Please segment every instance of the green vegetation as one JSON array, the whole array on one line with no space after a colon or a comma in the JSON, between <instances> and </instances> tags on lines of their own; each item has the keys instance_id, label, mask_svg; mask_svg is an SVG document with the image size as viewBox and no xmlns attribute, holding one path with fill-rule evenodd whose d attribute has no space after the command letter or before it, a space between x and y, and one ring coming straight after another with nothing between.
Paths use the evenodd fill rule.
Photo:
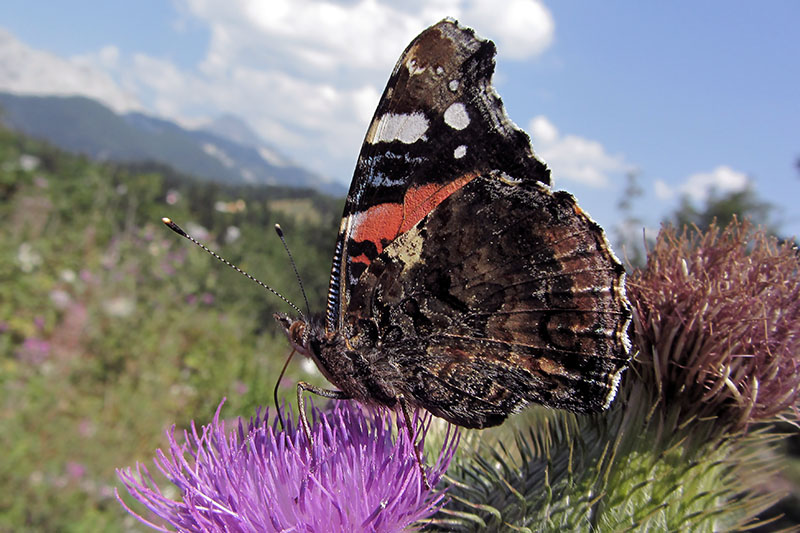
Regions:
<instances>
[{"instance_id":1,"label":"green vegetation","mask_svg":"<svg viewBox=\"0 0 800 533\"><path fill-rule=\"evenodd\" d=\"M151 465L152 452L165 444L164 431L174 423L184 427L191 420L208 421L222 397L228 397L222 416L253 415L257 406L271 404L272 390L289 347L273 325L272 312L288 309L275 298L165 228L159 218L168 215L233 262L302 305L302 300L291 266L271 226L280 221L287 236L314 310L322 310L330 259L342 201L297 189L229 187L194 181L163 168L103 166L0 129L0 403L0 531L86 531L145 530L115 501L114 488L120 486L113 470L140 461ZM304 366L294 362L280 392L290 400ZM288 210L293 203L315 214ZM302 375L321 384L321 377Z\"/></svg>"},{"instance_id":2,"label":"green vegetation","mask_svg":"<svg viewBox=\"0 0 800 533\"><path fill-rule=\"evenodd\" d=\"M702 231L707 230L713 222L723 226L728 224L735 217L742 219L746 218L755 224L766 227L773 233L778 233L775 225L770 219L772 208L770 204L760 199L752 185L748 185L745 189L721 193L713 189L703 206L698 207L688 196L681 197L681 204L674 214L672 222L678 227L689 226L695 226Z\"/></svg>"}]
</instances>

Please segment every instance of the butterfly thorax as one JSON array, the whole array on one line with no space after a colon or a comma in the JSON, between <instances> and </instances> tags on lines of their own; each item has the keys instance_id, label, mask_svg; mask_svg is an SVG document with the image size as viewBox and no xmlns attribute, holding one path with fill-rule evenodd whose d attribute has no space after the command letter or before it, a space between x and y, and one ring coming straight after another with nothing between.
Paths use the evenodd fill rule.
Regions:
<instances>
[{"instance_id":1,"label":"butterfly thorax","mask_svg":"<svg viewBox=\"0 0 800 533\"><path fill-rule=\"evenodd\" d=\"M365 356L363 352L349 347L343 336L339 332L326 330L321 316L315 316L308 319L297 319L278 312L274 317L284 331L293 349L303 355L312 359L320 371L328 381L352 398L362 403L383 405L393 407L397 401L397 393L393 384L396 377L391 369Z\"/></svg>"}]
</instances>

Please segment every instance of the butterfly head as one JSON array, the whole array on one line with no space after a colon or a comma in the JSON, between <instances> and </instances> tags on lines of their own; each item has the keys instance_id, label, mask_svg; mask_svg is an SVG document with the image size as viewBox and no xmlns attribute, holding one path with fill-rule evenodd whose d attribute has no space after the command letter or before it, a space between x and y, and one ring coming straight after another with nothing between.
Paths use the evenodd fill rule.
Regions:
<instances>
[{"instance_id":1,"label":"butterfly head","mask_svg":"<svg viewBox=\"0 0 800 533\"><path fill-rule=\"evenodd\" d=\"M288 315L284 313L275 313L273 316L287 337L292 348L304 356L316 359L316 355L320 353L324 346L330 339L324 328L321 317L315 316L308 318L304 316L297 318Z\"/></svg>"},{"instance_id":2,"label":"butterfly head","mask_svg":"<svg viewBox=\"0 0 800 533\"><path fill-rule=\"evenodd\" d=\"M310 356L310 350L308 342L309 338L308 332L309 324L302 318L295 318L283 313L275 313L273 316L283 330L288 339L291 347L306 357Z\"/></svg>"}]
</instances>

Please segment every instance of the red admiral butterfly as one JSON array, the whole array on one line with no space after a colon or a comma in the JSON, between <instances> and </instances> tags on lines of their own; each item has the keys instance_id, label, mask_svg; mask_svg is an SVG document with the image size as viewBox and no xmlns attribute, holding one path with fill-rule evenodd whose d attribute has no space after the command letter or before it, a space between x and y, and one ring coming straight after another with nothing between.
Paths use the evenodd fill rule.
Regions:
<instances>
[{"instance_id":1,"label":"red admiral butterfly","mask_svg":"<svg viewBox=\"0 0 800 533\"><path fill-rule=\"evenodd\" d=\"M335 248L326 313L318 318L296 319L276 314L294 349L311 358L337 391L298 384L301 420L308 433L302 391L392 408L400 407L408 423L410 407L420 407L456 425L472 428L495 426L530 402L578 412L594 412L609 407L630 354L626 331L632 314L624 291L624 269L611 250L602 229L583 212L568 192L552 192L549 168L534 155L528 136L511 121L491 84L496 46L448 18L414 38L395 66L366 135L348 195Z\"/></svg>"}]
</instances>

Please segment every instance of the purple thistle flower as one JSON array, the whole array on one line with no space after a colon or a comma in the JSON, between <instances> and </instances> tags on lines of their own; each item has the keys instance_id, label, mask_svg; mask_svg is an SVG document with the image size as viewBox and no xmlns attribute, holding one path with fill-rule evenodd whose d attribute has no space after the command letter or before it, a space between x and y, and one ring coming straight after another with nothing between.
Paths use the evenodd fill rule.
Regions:
<instances>
[{"instance_id":1,"label":"purple thistle flower","mask_svg":"<svg viewBox=\"0 0 800 533\"><path fill-rule=\"evenodd\" d=\"M176 501L163 494L144 465L117 471L119 477L132 496L179 531L243 532L280 531L328 532L373 531L400 531L434 514L443 504L445 491L424 488L412 445L401 422L394 432L391 415L384 411L367 416L351 402L338 402L330 412L313 411L313 453L309 451L303 430L287 415L286 429L281 431L276 420L269 422L268 411L246 423L240 418L234 431L225 432L225 423L219 420L221 403L211 424L198 431L192 422L191 432L184 431L185 444L176 443L174 428L168 432L169 452L157 451L156 467L180 490L182 498ZM450 463L459 441L456 430L448 428L439 458L433 467L425 467L432 487L436 487ZM422 429L421 447L430 424L430 415L415 418L415 426ZM146 520L128 508L117 493L117 498L127 510L145 524L161 531L169 531Z\"/></svg>"}]
</instances>

